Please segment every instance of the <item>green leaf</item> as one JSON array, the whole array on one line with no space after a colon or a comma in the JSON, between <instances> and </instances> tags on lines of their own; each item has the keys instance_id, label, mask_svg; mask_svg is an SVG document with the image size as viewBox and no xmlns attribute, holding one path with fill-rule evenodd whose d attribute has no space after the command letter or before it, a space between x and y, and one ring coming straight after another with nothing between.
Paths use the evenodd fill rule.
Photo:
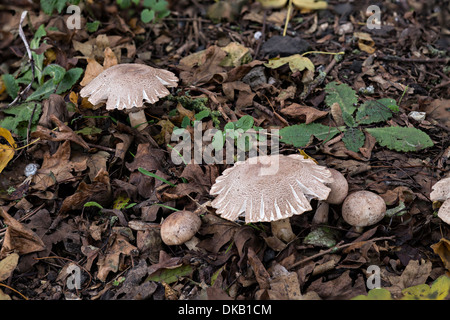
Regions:
<instances>
[{"instance_id":1,"label":"green leaf","mask_svg":"<svg viewBox=\"0 0 450 320\"><path fill-rule=\"evenodd\" d=\"M12 75L8 74L3 74L2 77L2 79L5 85L6 89L7 92L12 99L14 99L16 98L18 94L20 89L15 79Z\"/></svg>"},{"instance_id":2,"label":"green leaf","mask_svg":"<svg viewBox=\"0 0 450 320\"><path fill-rule=\"evenodd\" d=\"M86 202L84 205L84 207L96 207L100 209L104 209L103 208L99 203L95 202L91 201L93 202Z\"/></svg>"},{"instance_id":3,"label":"green leaf","mask_svg":"<svg viewBox=\"0 0 450 320\"><path fill-rule=\"evenodd\" d=\"M4 119L0 120L0 127L7 129L12 132L18 135L25 139L27 135L27 128L36 103L37 104L32 121L31 131L35 130L36 125L39 119L41 111L41 104L39 103L29 102L31 103L25 103L8 108L3 110L4 113L8 115Z\"/></svg>"},{"instance_id":4,"label":"green leaf","mask_svg":"<svg viewBox=\"0 0 450 320\"><path fill-rule=\"evenodd\" d=\"M155 11L150 9L144 9L141 13L141 18L142 22L147 23L151 22L155 17Z\"/></svg>"},{"instance_id":5,"label":"green leaf","mask_svg":"<svg viewBox=\"0 0 450 320\"><path fill-rule=\"evenodd\" d=\"M194 115L195 119L195 120L199 121L209 116L210 116L210 110L208 109L206 109L201 111Z\"/></svg>"},{"instance_id":6,"label":"green leaf","mask_svg":"<svg viewBox=\"0 0 450 320\"><path fill-rule=\"evenodd\" d=\"M352 128L355 125L352 116L355 110L358 101L356 93L351 87L346 84L339 84L336 82L331 82L326 85L325 90L327 94L325 101L328 107L331 107L334 103L338 103L342 111L342 115L345 123Z\"/></svg>"},{"instance_id":7,"label":"green leaf","mask_svg":"<svg viewBox=\"0 0 450 320\"><path fill-rule=\"evenodd\" d=\"M398 110L395 100L388 98L385 98L374 101L367 101L362 104L358 109L355 116L357 124L368 124L387 121L392 117L392 111L397 112Z\"/></svg>"},{"instance_id":8,"label":"green leaf","mask_svg":"<svg viewBox=\"0 0 450 320\"><path fill-rule=\"evenodd\" d=\"M93 33L91 32L96 32L98 29L100 25L100 21L96 20L97 21L91 22L86 23L86 27L87 31Z\"/></svg>"},{"instance_id":9,"label":"green leaf","mask_svg":"<svg viewBox=\"0 0 450 320\"><path fill-rule=\"evenodd\" d=\"M154 173L148 171L140 167L139 166L138 171L148 176L153 177L173 187L177 186L172 183L161 177L160 177Z\"/></svg>"},{"instance_id":10,"label":"green leaf","mask_svg":"<svg viewBox=\"0 0 450 320\"><path fill-rule=\"evenodd\" d=\"M72 88L72 86L76 83L83 73L83 69L81 68L72 68L66 72L62 80L59 84L56 92L57 94L61 94L67 91Z\"/></svg>"},{"instance_id":11,"label":"green leaf","mask_svg":"<svg viewBox=\"0 0 450 320\"><path fill-rule=\"evenodd\" d=\"M237 129L242 129L244 132L253 127L254 122L254 118L252 116L248 115L243 115L234 125L236 130Z\"/></svg>"},{"instance_id":12,"label":"green leaf","mask_svg":"<svg viewBox=\"0 0 450 320\"><path fill-rule=\"evenodd\" d=\"M350 300L393 300L391 294L388 290L381 288L375 288L377 289L372 289L369 291L367 296L364 295L360 295L353 298Z\"/></svg>"},{"instance_id":13,"label":"green leaf","mask_svg":"<svg viewBox=\"0 0 450 320\"><path fill-rule=\"evenodd\" d=\"M51 94L55 92L56 90L57 85L53 83L52 79L49 79L27 98L26 101L41 100L48 98Z\"/></svg>"},{"instance_id":14,"label":"green leaf","mask_svg":"<svg viewBox=\"0 0 450 320\"><path fill-rule=\"evenodd\" d=\"M393 150L406 152L417 151L430 147L434 145L432 141L428 135L424 132L420 130L415 128L403 127L384 127L380 128L367 128L366 131L374 137L379 144Z\"/></svg>"},{"instance_id":15,"label":"green leaf","mask_svg":"<svg viewBox=\"0 0 450 320\"><path fill-rule=\"evenodd\" d=\"M220 130L218 130L214 135L211 142L213 147L214 147L215 151L219 151L224 147L225 141L224 132Z\"/></svg>"},{"instance_id":16,"label":"green leaf","mask_svg":"<svg viewBox=\"0 0 450 320\"><path fill-rule=\"evenodd\" d=\"M191 275L193 271L193 267L190 265L181 265L181 266L174 268L166 268L160 269L150 275L146 280L147 281L164 282L168 284L178 281L181 277L186 277Z\"/></svg>"},{"instance_id":17,"label":"green leaf","mask_svg":"<svg viewBox=\"0 0 450 320\"><path fill-rule=\"evenodd\" d=\"M280 141L284 143L292 145L295 147L303 147L307 146L312 136L314 136L318 139L326 142L342 131L346 130L346 126L338 127L330 127L320 124L312 123L308 124L304 124L295 125L283 128L279 131L280 137L281 135Z\"/></svg>"},{"instance_id":18,"label":"green leaf","mask_svg":"<svg viewBox=\"0 0 450 320\"><path fill-rule=\"evenodd\" d=\"M191 125L191 121L189 117L188 116L184 116L184 117L181 124L181 128L186 128Z\"/></svg>"},{"instance_id":19,"label":"green leaf","mask_svg":"<svg viewBox=\"0 0 450 320\"><path fill-rule=\"evenodd\" d=\"M57 0L41 0L40 3L41 8L44 13L48 15L51 15L56 5Z\"/></svg>"},{"instance_id":20,"label":"green leaf","mask_svg":"<svg viewBox=\"0 0 450 320\"><path fill-rule=\"evenodd\" d=\"M42 76L49 76L53 79L51 79L56 86L63 78L66 72L66 70L62 67L56 64L51 64L46 66L42 74Z\"/></svg>"},{"instance_id":21,"label":"green leaf","mask_svg":"<svg viewBox=\"0 0 450 320\"><path fill-rule=\"evenodd\" d=\"M344 134L342 140L344 143L347 149L354 152L359 152L359 148L361 148L364 144L365 140L365 136L363 132L356 128L349 128Z\"/></svg>"}]
</instances>

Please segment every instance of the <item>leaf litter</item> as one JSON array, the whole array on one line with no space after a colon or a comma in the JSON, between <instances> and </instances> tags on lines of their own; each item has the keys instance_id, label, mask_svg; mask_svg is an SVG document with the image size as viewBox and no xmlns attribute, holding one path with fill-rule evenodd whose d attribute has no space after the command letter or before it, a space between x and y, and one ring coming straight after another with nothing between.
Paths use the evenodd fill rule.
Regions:
<instances>
[{"instance_id":1,"label":"leaf litter","mask_svg":"<svg viewBox=\"0 0 450 320\"><path fill-rule=\"evenodd\" d=\"M25 4L30 16L24 29L27 40L35 37L32 31L44 26L34 40L34 56L43 68L53 64L65 69L64 87L52 87L52 94L41 86L50 74L63 70L50 66L27 95L36 101L16 110L6 107L33 78L21 38L17 34L21 9L12 4L0 13L3 23L0 47L6 68L0 82L0 145L0 280L16 290L2 289L0 299L146 299L383 299L448 299L449 253L450 228L436 216L437 208L429 199L432 185L448 176L450 154L448 112L448 52L445 48L446 39L438 18L424 7L410 11L400 3L380 3L386 20L379 29L369 29L359 21L367 9L351 3L343 12L337 7L311 7L311 1L294 1L296 8L289 16L283 8L264 9L257 1L241 1L239 15L228 0L219 2L229 10L219 10L209 3L190 4L187 9L177 2L170 2L170 16L145 24L129 10L121 10L116 0L90 4L89 20L98 21L97 29L68 30L61 16L43 14L38 4ZM383 196L391 214L363 234L356 233L342 219L339 206L331 204L328 224L317 227L310 222L318 203L312 202L313 210L289 219L296 238L287 244L273 235L269 223L232 222L218 217L210 205L210 188L227 165L184 162L175 165L170 159L174 146L170 136L176 128L185 128L193 138L195 120L202 119L200 130L233 128L244 117L251 117L251 128L280 128L282 154L303 153L319 163L339 170L348 180L350 191L369 190ZM146 110L150 126L141 132L130 127L126 115L93 105L80 97L78 91L106 68L121 63L142 63L176 72L181 84L170 97ZM196 251L183 246L167 246L161 241L160 223L175 210L191 210L203 219ZM368 289L369 266L379 266L382 292ZM72 290L67 286L68 270L81 269L81 290ZM39 165L37 173L26 179L23 168L31 162ZM427 112L424 120L407 117L411 111ZM283 37L283 26L288 16L287 36ZM68 77L82 69L79 79Z\"/></svg>"}]
</instances>

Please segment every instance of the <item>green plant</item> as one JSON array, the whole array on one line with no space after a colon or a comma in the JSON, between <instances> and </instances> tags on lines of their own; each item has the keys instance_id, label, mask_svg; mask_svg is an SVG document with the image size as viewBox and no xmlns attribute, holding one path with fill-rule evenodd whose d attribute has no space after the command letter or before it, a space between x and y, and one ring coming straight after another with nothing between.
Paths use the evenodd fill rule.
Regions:
<instances>
[{"instance_id":1,"label":"green plant","mask_svg":"<svg viewBox=\"0 0 450 320\"><path fill-rule=\"evenodd\" d=\"M388 98L367 101L358 106L358 98L355 91L349 85L332 82L325 87L326 94L325 103L329 107L334 118L339 118L341 122L346 125L337 127L330 127L314 123L297 125L286 127L280 130L280 141L298 147L304 147L309 144L313 135L319 140L328 141L340 132L344 132L342 140L349 151L357 152L364 145L365 139L365 132L373 136L379 144L393 150L407 152L416 151L433 146L433 143L428 135L419 129L407 127L389 127L367 128L363 126L384 122L392 118L393 114L400 110L395 100Z\"/></svg>"},{"instance_id":2,"label":"green plant","mask_svg":"<svg viewBox=\"0 0 450 320\"><path fill-rule=\"evenodd\" d=\"M55 9L60 14L61 14L63 9L65 8L67 3L68 3L72 5L78 5L80 1L81 0L40 0L40 4L42 11L48 15L52 14Z\"/></svg>"},{"instance_id":3,"label":"green plant","mask_svg":"<svg viewBox=\"0 0 450 320\"><path fill-rule=\"evenodd\" d=\"M35 91L27 97L26 101L38 101L46 99L53 93L61 94L69 90L79 79L83 72L83 68L73 68L67 71L59 65L55 64L50 64L44 67L45 52L38 54L34 51L39 48L42 43L46 43L45 39L41 44L41 39L47 35L44 25L41 25L36 31L33 38L30 42L31 53L34 61L34 70L29 66L19 70L14 75L6 74L2 75L8 94L15 100L19 91L19 84L27 85L32 82L32 87Z\"/></svg>"},{"instance_id":4,"label":"green plant","mask_svg":"<svg viewBox=\"0 0 450 320\"><path fill-rule=\"evenodd\" d=\"M146 23L153 22L151 21L157 22L171 14L170 13L168 2L164 0L144 0L142 3L143 9L140 14L140 18L142 22ZM131 7L132 4L138 6L141 2L140 0L117 0L117 4L123 9L127 9Z\"/></svg>"}]
</instances>

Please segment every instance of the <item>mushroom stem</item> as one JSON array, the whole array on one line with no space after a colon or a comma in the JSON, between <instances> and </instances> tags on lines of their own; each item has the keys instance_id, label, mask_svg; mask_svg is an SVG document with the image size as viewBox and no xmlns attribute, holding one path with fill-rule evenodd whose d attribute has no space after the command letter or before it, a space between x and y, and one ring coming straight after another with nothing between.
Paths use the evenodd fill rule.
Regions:
<instances>
[{"instance_id":1,"label":"mushroom stem","mask_svg":"<svg viewBox=\"0 0 450 320\"><path fill-rule=\"evenodd\" d=\"M140 131L144 130L148 125L146 116L144 111L143 109L135 112L130 112L129 115L130 123L133 128L137 128Z\"/></svg>"},{"instance_id":2,"label":"mushroom stem","mask_svg":"<svg viewBox=\"0 0 450 320\"><path fill-rule=\"evenodd\" d=\"M198 251L199 249L198 247L197 249L197 244L201 241L196 237L194 236L189 240L184 243L187 247L190 250L194 251Z\"/></svg>"},{"instance_id":3,"label":"mushroom stem","mask_svg":"<svg viewBox=\"0 0 450 320\"><path fill-rule=\"evenodd\" d=\"M329 203L325 201L319 200L317 208L312 220L312 224L316 225L329 223L328 222L329 208Z\"/></svg>"},{"instance_id":4,"label":"mushroom stem","mask_svg":"<svg viewBox=\"0 0 450 320\"><path fill-rule=\"evenodd\" d=\"M293 233L289 218L285 218L285 219L278 220L276 221L272 221L271 224L272 234L277 238L285 242L290 242L296 238L296 235Z\"/></svg>"}]
</instances>

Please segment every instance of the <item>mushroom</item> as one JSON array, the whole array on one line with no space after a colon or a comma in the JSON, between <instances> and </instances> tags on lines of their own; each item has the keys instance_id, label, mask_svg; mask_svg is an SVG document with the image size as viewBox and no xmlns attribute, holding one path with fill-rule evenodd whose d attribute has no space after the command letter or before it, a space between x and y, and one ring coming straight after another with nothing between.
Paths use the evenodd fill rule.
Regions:
<instances>
[{"instance_id":1,"label":"mushroom","mask_svg":"<svg viewBox=\"0 0 450 320\"><path fill-rule=\"evenodd\" d=\"M319 201L312 222L314 224L325 224L328 220L329 204L337 205L342 203L348 194L348 183L346 179L340 172L335 169L329 168L329 170L332 174L333 182L326 184L331 190L327 199Z\"/></svg>"},{"instance_id":2,"label":"mushroom","mask_svg":"<svg viewBox=\"0 0 450 320\"><path fill-rule=\"evenodd\" d=\"M347 196L342 205L342 215L344 220L349 224L355 227L356 232L362 232L363 228L377 223L382 220L385 215L386 209L386 205L384 200L381 196L369 191L357 191Z\"/></svg>"},{"instance_id":3,"label":"mushroom","mask_svg":"<svg viewBox=\"0 0 450 320\"><path fill-rule=\"evenodd\" d=\"M143 131L147 126L147 121L144 110L143 100L153 104L170 93L166 87L177 87L178 78L172 72L162 69L158 69L142 64L121 64L110 67L101 73L80 91L81 97L88 97L89 102L95 105L106 101L106 110L118 109L121 110L125 109L129 115L131 126Z\"/></svg>"},{"instance_id":4,"label":"mushroom","mask_svg":"<svg viewBox=\"0 0 450 320\"><path fill-rule=\"evenodd\" d=\"M196 246L199 241L195 236L200 228L201 224L201 220L198 215L190 211L182 210L183 211L178 211L171 214L162 222L161 227L161 238L163 242L167 245L179 245L184 244L191 250L196 250Z\"/></svg>"},{"instance_id":5,"label":"mushroom","mask_svg":"<svg viewBox=\"0 0 450 320\"><path fill-rule=\"evenodd\" d=\"M438 213L438 217L442 219L445 223L450 224L450 177L442 179L432 186L432 190L433 190L430 194L430 200L434 202L436 201L443 202L439 209Z\"/></svg>"},{"instance_id":6,"label":"mushroom","mask_svg":"<svg viewBox=\"0 0 450 320\"><path fill-rule=\"evenodd\" d=\"M225 170L216 180L210 191L210 195L218 195L211 203L212 207L216 208L216 213L229 220L234 221L245 212L245 222L271 222L273 235L287 243L295 238L289 223L289 217L301 214L312 209L309 201L313 198L325 201L331 190L324 184L332 182L331 173L327 168L316 164L312 159L306 159L300 155L269 155L250 158L245 161L239 161L232 167Z\"/></svg>"}]
</instances>

